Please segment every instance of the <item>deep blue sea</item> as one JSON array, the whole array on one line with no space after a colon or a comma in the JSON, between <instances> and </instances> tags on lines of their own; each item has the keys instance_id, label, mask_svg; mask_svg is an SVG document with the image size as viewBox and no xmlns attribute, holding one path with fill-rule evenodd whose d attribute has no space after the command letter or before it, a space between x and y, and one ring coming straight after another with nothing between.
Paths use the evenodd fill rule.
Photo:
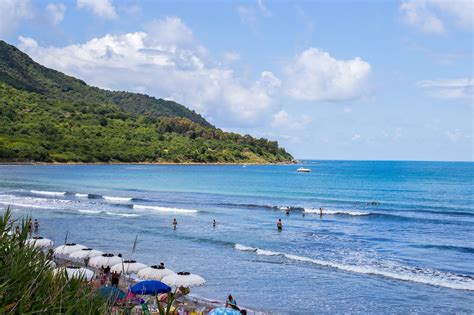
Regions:
<instances>
[{"instance_id":1,"label":"deep blue sea","mask_svg":"<svg viewBox=\"0 0 474 315\"><path fill-rule=\"evenodd\" d=\"M296 173L299 165L245 166L111 165L0 166L0 204L13 206L15 218L30 215L41 222L40 234L62 245L67 234L70 241L130 257L136 234L139 243L132 258L149 265L163 262L174 271L189 271L203 276L207 281L205 286L193 289L192 293L205 297L225 300L227 294L232 293L240 305L275 313L474 313L474 163L335 161L305 161L302 166L312 169L312 173ZM283 232L278 232L275 225L279 217L283 222ZM289 217L278 207L291 206ZM174 217L179 222L176 231L171 226ZM218 222L217 228L211 227L213 218Z\"/></svg>"}]
</instances>

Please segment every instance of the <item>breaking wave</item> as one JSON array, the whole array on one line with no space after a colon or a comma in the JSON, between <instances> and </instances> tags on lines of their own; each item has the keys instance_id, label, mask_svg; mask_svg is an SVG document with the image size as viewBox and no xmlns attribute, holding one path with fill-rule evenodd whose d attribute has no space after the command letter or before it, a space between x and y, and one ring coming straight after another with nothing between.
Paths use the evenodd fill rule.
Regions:
<instances>
[{"instance_id":1,"label":"breaking wave","mask_svg":"<svg viewBox=\"0 0 474 315\"><path fill-rule=\"evenodd\" d=\"M453 289L474 291L474 277L467 275L463 275L446 272L430 269L426 269L401 265L389 264L387 266L353 265L317 259L284 253L271 251L239 244L234 244L235 250L252 252L258 255L271 256L280 256L289 260L314 264L319 266L328 267L348 272L371 275L376 275L398 280L416 282L435 286L439 286Z\"/></svg>"},{"instance_id":2,"label":"breaking wave","mask_svg":"<svg viewBox=\"0 0 474 315\"><path fill-rule=\"evenodd\" d=\"M133 207L133 209L140 210L148 210L160 212L166 212L185 213L195 213L199 212L198 210L188 209L172 208L156 206L150 206L138 205L134 204Z\"/></svg>"}]
</instances>

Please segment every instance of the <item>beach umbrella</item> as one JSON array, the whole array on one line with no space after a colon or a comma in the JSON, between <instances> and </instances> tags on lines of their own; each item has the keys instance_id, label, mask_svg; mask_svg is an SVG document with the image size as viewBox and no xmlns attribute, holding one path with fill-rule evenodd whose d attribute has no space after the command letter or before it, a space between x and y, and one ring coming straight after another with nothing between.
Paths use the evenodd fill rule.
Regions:
<instances>
[{"instance_id":1,"label":"beach umbrella","mask_svg":"<svg viewBox=\"0 0 474 315\"><path fill-rule=\"evenodd\" d=\"M99 256L97 256L90 258L89 262L89 266L99 268L103 266L104 267L110 267L117 264L122 262L122 259L119 257L109 253L106 253Z\"/></svg>"},{"instance_id":2,"label":"beach umbrella","mask_svg":"<svg viewBox=\"0 0 474 315\"><path fill-rule=\"evenodd\" d=\"M67 256L72 253L79 250L80 250L87 247L85 246L74 243L67 243L67 244L59 246L54 250L54 255L59 256Z\"/></svg>"},{"instance_id":3,"label":"beach umbrella","mask_svg":"<svg viewBox=\"0 0 474 315\"><path fill-rule=\"evenodd\" d=\"M239 311L235 310L231 308L226 307L222 307L220 308L216 308L207 314L210 315L239 315L242 313Z\"/></svg>"},{"instance_id":4,"label":"beach umbrella","mask_svg":"<svg viewBox=\"0 0 474 315\"><path fill-rule=\"evenodd\" d=\"M138 272L138 277L142 279L146 279L161 280L165 277L169 275L174 274L174 271L171 270L166 268L161 268L155 265L153 265L153 266L142 269Z\"/></svg>"},{"instance_id":5,"label":"beach umbrella","mask_svg":"<svg viewBox=\"0 0 474 315\"><path fill-rule=\"evenodd\" d=\"M129 274L136 273L143 269L148 267L147 265L140 263L138 263L134 260L124 260L122 265L122 263L120 263L116 264L111 267L111 272L115 272L119 273L124 272L125 274Z\"/></svg>"},{"instance_id":6,"label":"beach umbrella","mask_svg":"<svg viewBox=\"0 0 474 315\"><path fill-rule=\"evenodd\" d=\"M79 261L88 258L90 258L102 255L104 253L101 251L95 250L91 248L83 248L83 249L76 251L70 254L69 257L70 258L74 260L78 260Z\"/></svg>"},{"instance_id":7,"label":"beach umbrella","mask_svg":"<svg viewBox=\"0 0 474 315\"><path fill-rule=\"evenodd\" d=\"M164 283L157 280L147 280L136 283L135 285L134 285L130 287L130 292L141 295L156 295L160 293L167 293L171 291L170 287Z\"/></svg>"},{"instance_id":8,"label":"beach umbrella","mask_svg":"<svg viewBox=\"0 0 474 315\"><path fill-rule=\"evenodd\" d=\"M52 247L54 243L53 242L52 240L40 236L36 236L32 238L26 240L26 243L38 248L45 248Z\"/></svg>"},{"instance_id":9,"label":"beach umbrella","mask_svg":"<svg viewBox=\"0 0 474 315\"><path fill-rule=\"evenodd\" d=\"M161 280L168 285L178 287L183 287L188 288L193 287L200 286L205 284L205 279L197 275L189 273L190 272L178 272L178 273L166 276Z\"/></svg>"},{"instance_id":10,"label":"beach umbrella","mask_svg":"<svg viewBox=\"0 0 474 315\"><path fill-rule=\"evenodd\" d=\"M88 269L76 266L68 266L65 268L57 268L52 271L56 274L65 271L69 278L83 277L84 279L88 281L92 280L93 276L94 276L94 272Z\"/></svg>"},{"instance_id":11,"label":"beach umbrella","mask_svg":"<svg viewBox=\"0 0 474 315\"><path fill-rule=\"evenodd\" d=\"M113 286L102 286L98 291L99 294L107 298L107 300L114 302L117 300L125 299L124 298L128 296L125 292Z\"/></svg>"}]
</instances>

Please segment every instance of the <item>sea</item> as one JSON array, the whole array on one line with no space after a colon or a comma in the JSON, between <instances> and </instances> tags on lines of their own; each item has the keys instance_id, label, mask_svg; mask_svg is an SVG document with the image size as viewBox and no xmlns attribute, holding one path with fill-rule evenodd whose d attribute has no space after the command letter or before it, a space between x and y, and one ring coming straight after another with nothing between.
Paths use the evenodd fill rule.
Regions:
<instances>
[{"instance_id":1,"label":"sea","mask_svg":"<svg viewBox=\"0 0 474 315\"><path fill-rule=\"evenodd\" d=\"M344 161L322 161L310 160L296 165L0 165L0 206L4 210L10 205L14 217L19 219L29 216L40 221L40 235L54 240L56 245L73 242L152 265L162 262L170 269L198 274L206 279L206 285L190 290L193 295L225 301L228 294L232 294L241 306L274 314L300 314L369 313L373 314L440 313L473 314L474 307L474 162ZM300 166L312 169L310 173L300 173L296 171ZM276 222L281 218L283 231L277 231ZM175 231L171 223L174 217L178 223ZM290 207L288 216L284 207Z\"/></svg>"}]
</instances>

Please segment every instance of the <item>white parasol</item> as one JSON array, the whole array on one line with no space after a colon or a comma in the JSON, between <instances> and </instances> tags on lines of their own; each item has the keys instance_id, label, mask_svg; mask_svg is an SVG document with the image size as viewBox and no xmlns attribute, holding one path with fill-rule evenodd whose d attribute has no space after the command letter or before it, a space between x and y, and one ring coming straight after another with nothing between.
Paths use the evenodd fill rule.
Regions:
<instances>
[{"instance_id":1,"label":"white parasol","mask_svg":"<svg viewBox=\"0 0 474 315\"><path fill-rule=\"evenodd\" d=\"M102 255L104 253L101 251L95 250L91 248L83 248L83 249L76 251L70 254L69 257L70 258L73 260L80 261L87 258L90 258Z\"/></svg>"},{"instance_id":2,"label":"white parasol","mask_svg":"<svg viewBox=\"0 0 474 315\"><path fill-rule=\"evenodd\" d=\"M99 256L92 257L89 261L89 266L99 268L103 266L104 267L110 267L117 264L122 262L121 258L112 254L110 254L106 253Z\"/></svg>"},{"instance_id":3,"label":"white parasol","mask_svg":"<svg viewBox=\"0 0 474 315\"><path fill-rule=\"evenodd\" d=\"M138 272L138 277L142 279L157 280L161 280L165 277L170 275L175 274L172 270L165 268L159 268L159 267L155 265L153 266L142 269Z\"/></svg>"},{"instance_id":4,"label":"white parasol","mask_svg":"<svg viewBox=\"0 0 474 315\"><path fill-rule=\"evenodd\" d=\"M197 275L189 273L190 272L180 272L175 274L174 274L164 277L161 281L166 284L170 286L181 287L189 288L192 287L200 286L205 284L205 279Z\"/></svg>"},{"instance_id":5,"label":"white parasol","mask_svg":"<svg viewBox=\"0 0 474 315\"><path fill-rule=\"evenodd\" d=\"M116 264L111 267L111 272L115 272L120 273L124 272L125 274L129 274L136 273L143 269L148 267L147 265L140 263L138 263L134 260L124 260L122 266L122 263L120 263Z\"/></svg>"},{"instance_id":6,"label":"white parasol","mask_svg":"<svg viewBox=\"0 0 474 315\"><path fill-rule=\"evenodd\" d=\"M26 240L26 242L27 244L32 245L35 247L40 248L48 248L53 246L53 241L49 239L41 237L42 236L36 236L34 237Z\"/></svg>"},{"instance_id":7,"label":"white parasol","mask_svg":"<svg viewBox=\"0 0 474 315\"><path fill-rule=\"evenodd\" d=\"M67 256L72 253L87 247L85 246L73 243L67 243L67 244L57 247L54 252L54 255L59 256Z\"/></svg>"},{"instance_id":8,"label":"white parasol","mask_svg":"<svg viewBox=\"0 0 474 315\"><path fill-rule=\"evenodd\" d=\"M69 266L65 268L57 268L53 270L55 274L66 271L67 276L70 278L80 277L83 276L85 280L89 281L93 278L94 274L94 272L88 269L80 267L74 266Z\"/></svg>"}]
</instances>

